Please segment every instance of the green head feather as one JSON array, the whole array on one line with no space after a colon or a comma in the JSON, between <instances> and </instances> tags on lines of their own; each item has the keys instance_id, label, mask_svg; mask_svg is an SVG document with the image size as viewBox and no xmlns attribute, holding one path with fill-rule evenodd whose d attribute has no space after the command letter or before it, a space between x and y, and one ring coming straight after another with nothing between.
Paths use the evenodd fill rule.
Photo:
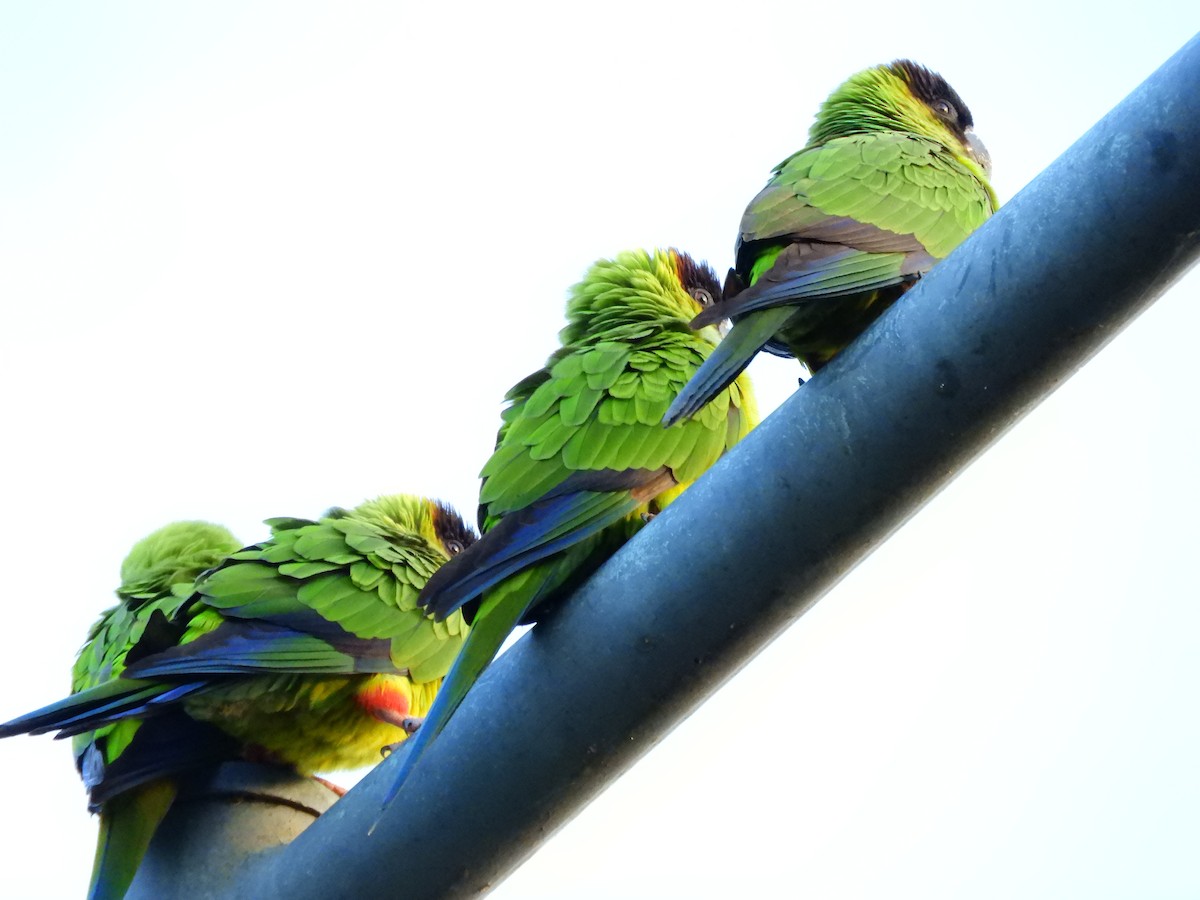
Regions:
<instances>
[{"instance_id":1,"label":"green head feather","mask_svg":"<svg viewBox=\"0 0 1200 900\"><path fill-rule=\"evenodd\" d=\"M145 611L170 601L172 586L192 583L198 576L241 548L241 544L225 527L202 521L178 521L162 527L136 543L123 561L120 570L121 584L116 593L122 602L104 612L91 628L72 669L72 691L86 690L119 675L124 669L128 652L141 636L146 622ZM98 743L108 764L118 758L130 743L141 724L140 720L129 719L104 726L97 730L74 736L72 741L77 759L93 743Z\"/></svg>"},{"instance_id":2,"label":"green head feather","mask_svg":"<svg viewBox=\"0 0 1200 900\"><path fill-rule=\"evenodd\" d=\"M361 504L349 512L339 512L343 515L359 518L390 533L415 532L435 546L440 546L448 557L456 555L475 541L477 535L453 508L438 501L414 495L394 494L381 496Z\"/></svg>"},{"instance_id":3,"label":"green head feather","mask_svg":"<svg viewBox=\"0 0 1200 900\"><path fill-rule=\"evenodd\" d=\"M669 248L647 252L643 250L624 251L613 258L597 261L571 290L566 311L568 324L560 333L561 344L568 347L587 341L628 339L629 330L649 325L674 331L685 331L693 318L721 297L719 282L707 263L697 261L684 252ZM712 328L711 341L716 343L720 336Z\"/></svg>"},{"instance_id":4,"label":"green head feather","mask_svg":"<svg viewBox=\"0 0 1200 900\"><path fill-rule=\"evenodd\" d=\"M172 584L193 581L199 573L218 564L224 558L240 549L241 543L224 527L203 521L179 521L162 527L135 544L121 565L121 585L117 592L123 600L137 599L158 595L169 590Z\"/></svg>"}]
</instances>

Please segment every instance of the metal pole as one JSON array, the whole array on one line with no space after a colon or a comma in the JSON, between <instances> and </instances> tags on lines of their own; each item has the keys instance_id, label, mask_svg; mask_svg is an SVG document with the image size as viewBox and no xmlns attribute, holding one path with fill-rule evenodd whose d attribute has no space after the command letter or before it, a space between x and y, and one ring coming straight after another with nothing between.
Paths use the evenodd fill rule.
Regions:
<instances>
[{"instance_id":1,"label":"metal pole","mask_svg":"<svg viewBox=\"0 0 1200 900\"><path fill-rule=\"evenodd\" d=\"M190 900L197 897L220 896L243 872L242 867L257 854L275 849L293 839L339 799L334 791L310 778L302 778L278 767L231 761L210 772L200 772L189 778L181 778L181 791L156 832L124 900Z\"/></svg>"},{"instance_id":2,"label":"metal pole","mask_svg":"<svg viewBox=\"0 0 1200 900\"><path fill-rule=\"evenodd\" d=\"M452 897L481 894L500 880L852 568L988 445L1088 359L1187 268L1200 250L1200 39L1194 38L826 369L800 390L705 478L626 546L565 605L489 669L373 832L381 795L395 768L385 763L292 843L242 878L230 895L330 898L359 896Z\"/></svg>"}]
</instances>

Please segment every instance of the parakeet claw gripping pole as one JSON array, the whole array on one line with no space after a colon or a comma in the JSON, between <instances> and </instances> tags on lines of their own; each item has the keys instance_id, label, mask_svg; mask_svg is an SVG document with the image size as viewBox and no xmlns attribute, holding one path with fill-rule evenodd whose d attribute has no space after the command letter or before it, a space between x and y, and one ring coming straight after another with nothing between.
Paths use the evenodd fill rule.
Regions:
<instances>
[{"instance_id":1,"label":"parakeet claw gripping pole","mask_svg":"<svg viewBox=\"0 0 1200 900\"><path fill-rule=\"evenodd\" d=\"M978 454L1099 349L1189 266L1200 251L1200 39L1193 39L751 435L612 559L571 599L489 669L368 838L396 760L387 761L295 841L245 872L230 896L401 896L412 898L475 896L499 881L786 626L790 624Z\"/></svg>"}]
</instances>

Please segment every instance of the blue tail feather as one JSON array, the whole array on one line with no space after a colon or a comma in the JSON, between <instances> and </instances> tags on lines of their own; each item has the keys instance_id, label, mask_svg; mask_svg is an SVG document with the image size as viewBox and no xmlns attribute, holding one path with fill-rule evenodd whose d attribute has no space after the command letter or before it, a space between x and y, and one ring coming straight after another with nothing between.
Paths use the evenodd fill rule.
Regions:
<instances>
[{"instance_id":1,"label":"blue tail feather","mask_svg":"<svg viewBox=\"0 0 1200 900\"><path fill-rule=\"evenodd\" d=\"M426 749L434 742L481 674L491 662L506 638L536 599L536 595L527 602L521 602L519 596L509 595L495 605L481 609L472 626L466 643L443 682L429 714L417 732L405 742L401 750L404 755L394 779L382 802L383 808L391 803Z\"/></svg>"}]
</instances>

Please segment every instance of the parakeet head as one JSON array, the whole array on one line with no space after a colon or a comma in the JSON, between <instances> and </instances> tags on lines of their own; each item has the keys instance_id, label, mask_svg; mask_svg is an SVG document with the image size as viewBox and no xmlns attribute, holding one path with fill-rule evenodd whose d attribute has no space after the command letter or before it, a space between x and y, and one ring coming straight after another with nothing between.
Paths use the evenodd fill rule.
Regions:
<instances>
[{"instance_id":1,"label":"parakeet head","mask_svg":"<svg viewBox=\"0 0 1200 900\"><path fill-rule=\"evenodd\" d=\"M135 544L121 565L121 585L116 592L125 601L158 595L169 590L172 584L192 581L203 571L213 567L242 546L232 534L222 526L200 521L179 521L162 527Z\"/></svg>"},{"instance_id":2,"label":"parakeet head","mask_svg":"<svg viewBox=\"0 0 1200 900\"><path fill-rule=\"evenodd\" d=\"M563 346L569 346L589 335L591 340L604 340L606 332L613 332L614 339L623 340L627 327L636 322L652 323L657 327L684 328L698 313L721 298L720 285L713 271L706 263L698 262L684 252L671 248L647 252L643 250L625 251L610 259L599 260L589 269L583 280L572 288L567 307L568 325L559 333Z\"/></svg>"},{"instance_id":3,"label":"parakeet head","mask_svg":"<svg viewBox=\"0 0 1200 900\"><path fill-rule=\"evenodd\" d=\"M696 305L696 314L720 301L722 296L720 283L713 269L704 261L697 261L685 252L672 248L668 252L673 260L680 285Z\"/></svg>"},{"instance_id":4,"label":"parakeet head","mask_svg":"<svg viewBox=\"0 0 1200 900\"><path fill-rule=\"evenodd\" d=\"M478 536L475 532L452 507L439 501L429 501L434 533L447 555L452 557L465 550L477 540Z\"/></svg>"},{"instance_id":5,"label":"parakeet head","mask_svg":"<svg viewBox=\"0 0 1200 900\"><path fill-rule=\"evenodd\" d=\"M952 151L959 160L985 178L991 175L991 158L982 142L974 133L971 112L956 91L938 74L910 60L901 60L857 72L839 86L821 106L809 135L809 145L817 145L837 137L873 131L896 131L913 133L939 142Z\"/></svg>"},{"instance_id":6,"label":"parakeet head","mask_svg":"<svg viewBox=\"0 0 1200 900\"><path fill-rule=\"evenodd\" d=\"M697 316L722 300L722 288L715 272L707 262L694 260L691 256L672 247L669 252L675 263L677 276L683 291L692 299L694 312ZM700 329L697 334L715 342L727 332L728 320L722 320L709 329Z\"/></svg>"},{"instance_id":7,"label":"parakeet head","mask_svg":"<svg viewBox=\"0 0 1200 900\"><path fill-rule=\"evenodd\" d=\"M337 511L342 515L354 516L365 520L391 533L415 533L432 545L439 548L449 557L455 556L475 541L477 536L456 511L448 505L425 497L403 494L384 495L365 502L349 512Z\"/></svg>"}]
</instances>

